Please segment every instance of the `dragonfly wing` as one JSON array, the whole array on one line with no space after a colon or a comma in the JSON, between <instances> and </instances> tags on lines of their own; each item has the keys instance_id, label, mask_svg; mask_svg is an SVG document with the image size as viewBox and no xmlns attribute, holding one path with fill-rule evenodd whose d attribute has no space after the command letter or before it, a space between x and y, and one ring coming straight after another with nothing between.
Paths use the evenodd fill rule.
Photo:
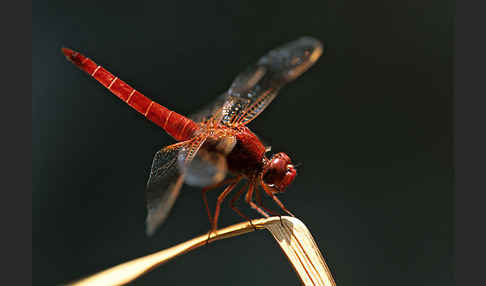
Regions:
<instances>
[{"instance_id":1,"label":"dragonfly wing","mask_svg":"<svg viewBox=\"0 0 486 286\"><path fill-rule=\"evenodd\" d=\"M224 93L211 103L204 107L196 113L189 116L190 118L196 122L203 122L208 120L212 118L218 117L218 113L221 114L221 109L227 100L227 93Z\"/></svg>"},{"instance_id":2,"label":"dragonfly wing","mask_svg":"<svg viewBox=\"0 0 486 286\"><path fill-rule=\"evenodd\" d=\"M317 40L310 37L304 37L294 41L290 42L273 50L258 60L258 62L241 74L237 76L227 93L227 97L223 109L222 123L229 125L236 124L247 124L261 113L272 101L277 95L280 89L286 84L294 80L313 65L323 52L323 45Z\"/></svg>"},{"instance_id":3,"label":"dragonfly wing","mask_svg":"<svg viewBox=\"0 0 486 286\"><path fill-rule=\"evenodd\" d=\"M251 66L246 70L238 75L234 80L229 90L221 95L215 100L210 104L206 106L196 113L189 117L197 122L202 122L212 118L217 122L221 120L223 115L223 110L224 106L232 105L234 97L229 95L234 94L232 95L240 94L244 94L248 93L263 76L265 73L264 67L260 66Z\"/></svg>"},{"instance_id":4,"label":"dragonfly wing","mask_svg":"<svg viewBox=\"0 0 486 286\"><path fill-rule=\"evenodd\" d=\"M322 54L323 50L323 44L318 40L311 37L303 37L299 39L285 44L271 51L266 55L259 59L257 64L265 67L268 71L266 75L272 78L273 80L285 83L289 82L295 79L312 66Z\"/></svg>"},{"instance_id":5,"label":"dragonfly wing","mask_svg":"<svg viewBox=\"0 0 486 286\"><path fill-rule=\"evenodd\" d=\"M246 124L258 116L272 101L284 85L294 80L314 64L321 55L323 51L323 45L316 39L309 37L302 37L300 39L290 42L271 51L257 61L257 63L251 66L241 73L235 78L227 92L218 97L213 103L191 117L196 121L203 121L213 118L225 125Z\"/></svg>"},{"instance_id":6,"label":"dragonfly wing","mask_svg":"<svg viewBox=\"0 0 486 286\"><path fill-rule=\"evenodd\" d=\"M178 153L184 145L177 146L171 145L157 152L154 157L149 179L147 183L146 194L147 213L146 224L146 231L149 236L153 234L158 226L160 226L167 217L178 196L184 180L184 176L180 171L177 164Z\"/></svg>"},{"instance_id":7,"label":"dragonfly wing","mask_svg":"<svg viewBox=\"0 0 486 286\"><path fill-rule=\"evenodd\" d=\"M228 93L235 96L239 96L247 94L263 77L266 74L267 70L263 65L252 65L244 71L237 75L237 76L233 81L228 91Z\"/></svg>"},{"instance_id":8,"label":"dragonfly wing","mask_svg":"<svg viewBox=\"0 0 486 286\"><path fill-rule=\"evenodd\" d=\"M226 176L227 170L227 166L226 155L230 153L236 144L236 138L233 136L221 136L216 139L212 138L208 139L206 147L199 150L192 158L191 164L186 164L181 160L179 160L180 165L183 170L185 177L185 182L189 185L201 187L205 187L211 185L221 182ZM179 153L184 157L188 151Z\"/></svg>"},{"instance_id":9,"label":"dragonfly wing","mask_svg":"<svg viewBox=\"0 0 486 286\"><path fill-rule=\"evenodd\" d=\"M190 164L184 167L185 183L192 186L204 187L221 182L226 176L227 168L226 157L220 153L209 151L205 149L201 149L194 158Z\"/></svg>"}]
</instances>

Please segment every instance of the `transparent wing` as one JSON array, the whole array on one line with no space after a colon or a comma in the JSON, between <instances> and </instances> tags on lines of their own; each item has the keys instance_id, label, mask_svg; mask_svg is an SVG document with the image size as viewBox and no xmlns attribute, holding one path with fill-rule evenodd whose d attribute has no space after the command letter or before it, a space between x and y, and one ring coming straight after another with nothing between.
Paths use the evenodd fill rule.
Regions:
<instances>
[{"instance_id":1,"label":"transparent wing","mask_svg":"<svg viewBox=\"0 0 486 286\"><path fill-rule=\"evenodd\" d=\"M147 208L146 231L149 236L153 234L157 228L165 221L179 194L181 188L185 179L185 170L192 165L193 160L207 138L205 135L196 137L191 140L182 142L168 146L156 153L153 160L150 176L147 185L146 198Z\"/></svg>"},{"instance_id":2,"label":"transparent wing","mask_svg":"<svg viewBox=\"0 0 486 286\"><path fill-rule=\"evenodd\" d=\"M178 196L184 180L184 177L177 166L177 160L179 152L184 146L184 144L176 144L166 147L155 154L152 165L149 179L147 183L146 194L147 215L146 222L146 232L149 236L153 234L158 226L160 226L167 217Z\"/></svg>"},{"instance_id":3,"label":"transparent wing","mask_svg":"<svg viewBox=\"0 0 486 286\"><path fill-rule=\"evenodd\" d=\"M265 69L260 66L251 66L246 70L238 75L234 80L229 90L220 96L210 104L206 106L196 113L190 117L197 122L202 122L208 120L212 118L217 121L221 121L223 114L223 107L228 104L227 102L232 100L230 94L244 94L250 91L258 82L262 78L265 73Z\"/></svg>"},{"instance_id":4,"label":"transparent wing","mask_svg":"<svg viewBox=\"0 0 486 286\"><path fill-rule=\"evenodd\" d=\"M252 78L244 73L242 77L238 76L233 83L228 92L231 98L229 106L222 109L226 112L223 116L223 120L225 124L238 124L245 125L258 116L273 100L284 85L294 80L313 65L323 52L323 46L318 40L308 37L304 37L294 41L290 42L271 51L260 59L251 69L256 75L264 71L264 75L259 75ZM253 82L249 85L243 79L251 78Z\"/></svg>"},{"instance_id":5,"label":"transparent wing","mask_svg":"<svg viewBox=\"0 0 486 286\"><path fill-rule=\"evenodd\" d=\"M314 64L321 55L323 51L323 45L317 40L310 37L304 37L288 43L273 50L258 60L258 62L237 76L228 91L218 98L214 104L196 115L197 119L217 118L222 124L229 125L239 124L244 125L248 123L259 115L272 101L277 95L280 89L286 84L294 80Z\"/></svg>"},{"instance_id":6,"label":"transparent wing","mask_svg":"<svg viewBox=\"0 0 486 286\"><path fill-rule=\"evenodd\" d=\"M190 146L179 153L180 159L178 160L179 165L185 176L185 183L194 186L203 187L217 183L221 181L225 178L227 171L226 155L229 154L236 144L236 137L226 134L226 135L210 137L204 137L205 148L198 148L197 152L190 152ZM196 154L192 156L190 164L185 163L186 158L191 154L189 153ZM194 140L194 145L198 144L199 140Z\"/></svg>"},{"instance_id":7,"label":"transparent wing","mask_svg":"<svg viewBox=\"0 0 486 286\"><path fill-rule=\"evenodd\" d=\"M185 165L183 168L185 179L185 183L192 186L204 187L221 182L225 177L227 172L227 168L226 157L220 153L210 151L205 149L202 149L197 152L197 154L189 165Z\"/></svg>"},{"instance_id":8,"label":"transparent wing","mask_svg":"<svg viewBox=\"0 0 486 286\"><path fill-rule=\"evenodd\" d=\"M227 99L227 94L225 93L217 97L217 99L202 108L197 113L193 114L189 117L196 122L204 122L214 117L214 118L218 117L218 113L221 114L221 112L219 112Z\"/></svg>"}]
</instances>

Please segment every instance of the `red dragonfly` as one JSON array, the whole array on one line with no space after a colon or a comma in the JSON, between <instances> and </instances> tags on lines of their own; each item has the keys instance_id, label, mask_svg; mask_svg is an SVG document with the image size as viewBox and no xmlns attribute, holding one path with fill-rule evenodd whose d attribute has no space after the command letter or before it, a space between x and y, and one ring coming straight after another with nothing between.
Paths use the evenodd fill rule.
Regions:
<instances>
[{"instance_id":1,"label":"red dragonfly","mask_svg":"<svg viewBox=\"0 0 486 286\"><path fill-rule=\"evenodd\" d=\"M178 142L162 149L155 154L147 184L146 199L147 208L146 229L148 235L152 235L156 229L166 218L175 201L184 182L190 185L203 187L202 191L203 199L211 225L211 231L216 231L222 202L241 180L246 179L246 185L235 193L230 203L231 207L238 215L249 220L233 203L246 191L245 200L251 207L267 218L273 212L262 206L260 191L264 192L271 197L282 210L293 216L275 195L283 192L294 179L297 172L288 155L280 152L267 159L265 154L270 150L246 125L258 116L271 102L285 84L295 79L313 65L323 52L323 45L317 40L310 37L303 37L272 50L235 78L229 89L224 93L210 106L189 118L168 109L151 100L87 57L70 49L62 48L62 52L71 62L90 75L114 94L151 121L161 127ZM206 195L207 191L223 186L227 186L217 199L214 214L211 214ZM226 178L227 172L232 175ZM255 193L256 203L253 199Z\"/></svg>"}]
</instances>

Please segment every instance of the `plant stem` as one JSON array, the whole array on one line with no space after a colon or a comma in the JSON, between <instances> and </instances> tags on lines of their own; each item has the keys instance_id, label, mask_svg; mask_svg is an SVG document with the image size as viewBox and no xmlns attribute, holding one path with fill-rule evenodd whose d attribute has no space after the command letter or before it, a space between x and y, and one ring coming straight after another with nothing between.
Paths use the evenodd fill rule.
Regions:
<instances>
[{"instance_id":1,"label":"plant stem","mask_svg":"<svg viewBox=\"0 0 486 286\"><path fill-rule=\"evenodd\" d=\"M219 240L251 232L257 229L268 229L272 234L286 255L304 285L314 285L335 286L335 283L329 270L311 234L301 221L292 217L283 216L252 220L252 224L245 222L232 225L218 230L210 235L209 240L207 234L202 235L164 250L136 259L121 264L69 284L73 286L100 285L122 285L130 282L160 265L167 262L176 257L206 244Z\"/></svg>"}]
</instances>

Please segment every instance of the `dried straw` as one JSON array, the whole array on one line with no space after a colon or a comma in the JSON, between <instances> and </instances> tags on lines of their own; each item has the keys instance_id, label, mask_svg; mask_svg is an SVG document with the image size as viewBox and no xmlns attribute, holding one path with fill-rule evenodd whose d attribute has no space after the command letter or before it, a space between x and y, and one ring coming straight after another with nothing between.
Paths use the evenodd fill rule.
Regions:
<instances>
[{"instance_id":1,"label":"dried straw","mask_svg":"<svg viewBox=\"0 0 486 286\"><path fill-rule=\"evenodd\" d=\"M229 226L225 228L219 229L216 233L212 233L208 242L208 235L202 235L167 249L136 259L126 262L80 280L69 284L74 286L101 285L122 285L130 282L158 266L169 261L174 258L206 244L219 240L251 232L257 229L265 229L269 230L289 260L304 285L311 285L334 286L336 285L329 269L311 234L305 225L299 220L292 217L285 216L281 217L273 217L262 219L257 219L252 221L253 227L249 222L245 222Z\"/></svg>"}]
</instances>

